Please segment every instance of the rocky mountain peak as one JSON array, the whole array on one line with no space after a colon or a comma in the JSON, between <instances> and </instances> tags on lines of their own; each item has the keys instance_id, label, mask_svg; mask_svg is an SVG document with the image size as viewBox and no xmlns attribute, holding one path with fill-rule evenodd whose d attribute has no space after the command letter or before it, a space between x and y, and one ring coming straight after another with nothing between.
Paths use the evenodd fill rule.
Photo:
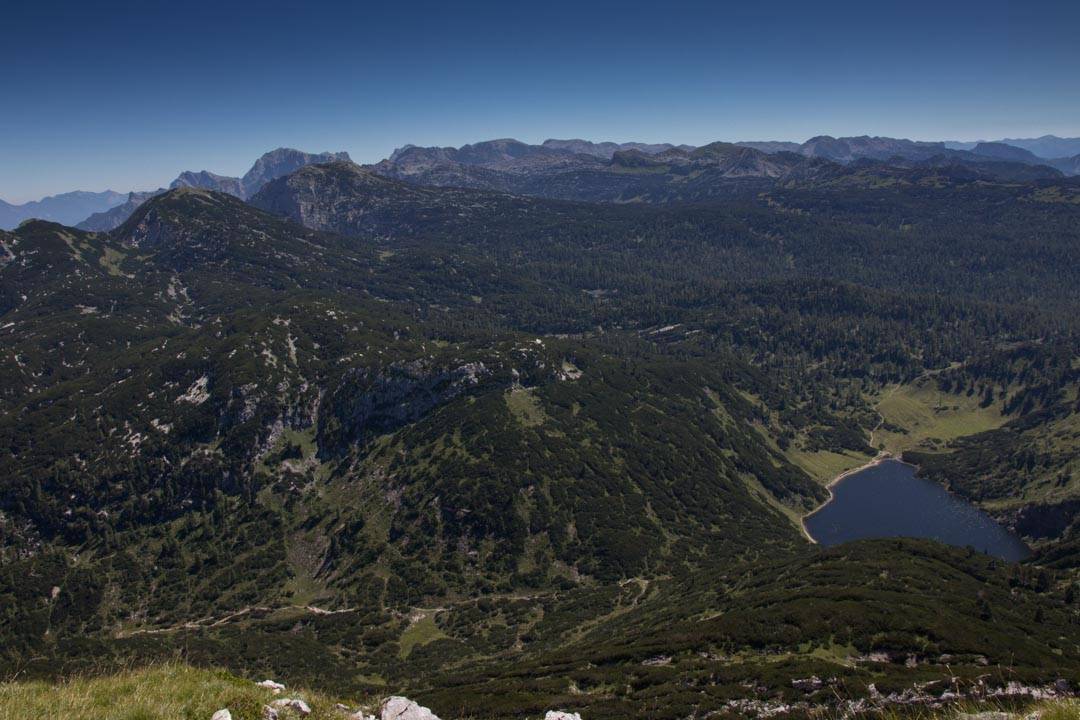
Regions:
<instances>
[{"instance_id":1,"label":"rocky mountain peak","mask_svg":"<svg viewBox=\"0 0 1080 720\"><path fill-rule=\"evenodd\" d=\"M326 152L313 154L289 148L279 148L262 155L240 181L245 197L253 196L266 182L290 173L306 165L336 161L351 161L347 152Z\"/></svg>"},{"instance_id":2,"label":"rocky mountain peak","mask_svg":"<svg viewBox=\"0 0 1080 720\"><path fill-rule=\"evenodd\" d=\"M205 170L197 172L187 171L183 172L170 184L169 188L192 187L224 192L237 197L244 198L244 191L240 179L216 174Z\"/></svg>"}]
</instances>

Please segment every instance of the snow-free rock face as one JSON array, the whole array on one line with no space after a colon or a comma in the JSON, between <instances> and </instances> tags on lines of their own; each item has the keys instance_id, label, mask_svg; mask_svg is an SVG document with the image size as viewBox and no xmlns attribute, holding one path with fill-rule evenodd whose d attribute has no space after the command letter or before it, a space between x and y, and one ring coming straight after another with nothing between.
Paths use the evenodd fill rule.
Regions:
<instances>
[{"instance_id":1,"label":"snow-free rock face","mask_svg":"<svg viewBox=\"0 0 1080 720\"><path fill-rule=\"evenodd\" d=\"M391 696L383 703L380 713L380 720L440 720L437 716L429 709L407 698L399 696Z\"/></svg>"},{"instance_id":2,"label":"snow-free rock face","mask_svg":"<svg viewBox=\"0 0 1080 720\"><path fill-rule=\"evenodd\" d=\"M244 200L249 199L268 182L310 164L343 161L350 161L346 152L328 152L313 154L286 148L279 148L260 157L242 178L220 175L207 171L183 171L170 184L168 189L193 188L225 193ZM122 195L109 191L110 196L117 196L100 209L95 207L63 223L74 225L80 229L101 232L111 231L124 223L142 203L151 197L167 192L165 188L152 191L130 192L125 203ZM0 201L0 228L5 227L4 213L6 204ZM62 219L49 217L43 212L40 217L48 219Z\"/></svg>"},{"instance_id":3,"label":"snow-free rock face","mask_svg":"<svg viewBox=\"0 0 1080 720\"><path fill-rule=\"evenodd\" d=\"M170 185L170 190L179 187L193 187L226 193L243 199L245 195L241 182L239 178L218 175L205 170L200 172L186 171L181 173Z\"/></svg>"},{"instance_id":4,"label":"snow-free rock face","mask_svg":"<svg viewBox=\"0 0 1080 720\"><path fill-rule=\"evenodd\" d=\"M211 720L232 720L231 712L227 709L221 709L212 714Z\"/></svg>"},{"instance_id":5,"label":"snow-free rock face","mask_svg":"<svg viewBox=\"0 0 1080 720\"><path fill-rule=\"evenodd\" d=\"M289 174L302 167L317 163L340 162L349 162L351 157L345 152L328 152L313 154L289 148L278 148L261 156L239 182L245 199L253 195L269 181Z\"/></svg>"},{"instance_id":6,"label":"snow-free rock face","mask_svg":"<svg viewBox=\"0 0 1080 720\"><path fill-rule=\"evenodd\" d=\"M268 182L250 200L251 205L267 212L288 217L308 228L355 237L406 236L413 233L435 229L486 227L487 223L528 212L536 202L494 193L463 189L459 187L424 187L381 175L350 162L333 162L306 166L288 175Z\"/></svg>"}]
</instances>

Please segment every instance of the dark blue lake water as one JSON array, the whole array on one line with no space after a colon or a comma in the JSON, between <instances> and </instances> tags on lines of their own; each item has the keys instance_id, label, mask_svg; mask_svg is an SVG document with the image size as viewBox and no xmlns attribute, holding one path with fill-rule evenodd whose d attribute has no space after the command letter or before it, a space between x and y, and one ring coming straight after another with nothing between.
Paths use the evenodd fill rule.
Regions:
<instances>
[{"instance_id":1,"label":"dark blue lake water","mask_svg":"<svg viewBox=\"0 0 1080 720\"><path fill-rule=\"evenodd\" d=\"M949 493L940 485L916 476L916 468L895 460L886 461L848 476L832 487L833 498L819 510L805 519L806 530L820 545L829 546L857 539L900 536L927 538L962 547L970 546L979 551L1011 561L1025 558L1031 553L1023 542L974 505Z\"/></svg>"}]
</instances>

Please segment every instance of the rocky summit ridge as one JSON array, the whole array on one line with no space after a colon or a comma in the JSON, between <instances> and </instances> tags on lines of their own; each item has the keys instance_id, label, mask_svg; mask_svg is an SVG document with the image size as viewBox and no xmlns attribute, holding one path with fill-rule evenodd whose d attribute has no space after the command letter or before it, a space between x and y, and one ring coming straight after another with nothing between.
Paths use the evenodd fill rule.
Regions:
<instances>
[{"instance_id":1,"label":"rocky summit ridge","mask_svg":"<svg viewBox=\"0 0 1080 720\"><path fill-rule=\"evenodd\" d=\"M1048 137L1033 141L1011 141L968 143L914 141L883 137L834 137L821 135L800 143L773 141L720 142L698 147L682 144L548 139L536 146L509 138L484 141L457 147L423 147L405 144L371 167L379 174L419 184L490 189L521 194L594 201L697 199L716 195L717 190L686 189L658 191L611 176L611 172L660 172L666 160L674 167L686 167L710 147L729 146L746 148L772 159L757 159L723 173L723 178L776 178L789 171L806 175L808 165L795 168L794 156L847 165L866 160L892 164L949 162L970 165L995 161L1032 166L1031 176L1054 177L1057 172L1070 176L1080 172L1080 152L1051 157L1034 154L1028 147L1047 153L1047 148L1064 151L1072 150L1071 140ZM18 207L0 201L0 228L12 228L28 217L56 220L86 229L111 229L121 223L136 205L161 190L128 193L69 193ZM224 176L206 170L181 172L168 187L193 186L227 193L246 200L254 196L268 181L287 175L305 165L352 160L346 152L311 153L280 147L261 156L243 177Z\"/></svg>"}]
</instances>

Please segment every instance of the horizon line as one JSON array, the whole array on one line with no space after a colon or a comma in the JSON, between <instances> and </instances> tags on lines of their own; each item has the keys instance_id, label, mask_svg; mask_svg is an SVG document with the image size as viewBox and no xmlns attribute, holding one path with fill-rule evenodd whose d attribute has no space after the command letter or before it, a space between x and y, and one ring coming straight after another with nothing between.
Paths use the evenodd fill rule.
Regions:
<instances>
[{"instance_id":1,"label":"horizon line","mask_svg":"<svg viewBox=\"0 0 1080 720\"><path fill-rule=\"evenodd\" d=\"M902 140L919 143L956 143L971 144L1001 142L1008 140L1037 140L1045 138L1053 138L1063 140L1080 140L1080 129L1074 133L1061 135L1050 133L1017 135L995 139L928 139L864 133L860 135L834 135L827 133L819 133L808 137L803 141L780 139L713 140L699 144L666 140L657 141L643 140L591 140L581 136L549 137L533 142L511 136L495 137L467 142L460 145L421 145L407 142L394 147L379 159L363 162L353 161L361 165L374 164L390 157L395 151L408 147L445 147L458 149L464 146L504 140L509 140L529 145L541 145L549 141L578 141L600 144L610 143L619 145L634 143L646 145L662 145L700 147L719 142L734 144L757 143L788 143L802 145L816 138L833 138L838 139L863 137ZM178 169L172 179L156 188L118 190L108 187L98 190L79 188L58 191L20 201L13 201L0 197L0 202L17 207L63 195L81 192L99 194L109 192L125 195L135 192L149 192L160 189L168 189L168 184L185 172L210 172L227 177L242 177L244 173L232 174L201 168L201 169ZM283 145L279 145L264 152L260 156L278 149L291 149L303 152L312 152ZM323 152L348 152L351 156L357 153L344 149L316 151L311 154Z\"/></svg>"}]
</instances>

